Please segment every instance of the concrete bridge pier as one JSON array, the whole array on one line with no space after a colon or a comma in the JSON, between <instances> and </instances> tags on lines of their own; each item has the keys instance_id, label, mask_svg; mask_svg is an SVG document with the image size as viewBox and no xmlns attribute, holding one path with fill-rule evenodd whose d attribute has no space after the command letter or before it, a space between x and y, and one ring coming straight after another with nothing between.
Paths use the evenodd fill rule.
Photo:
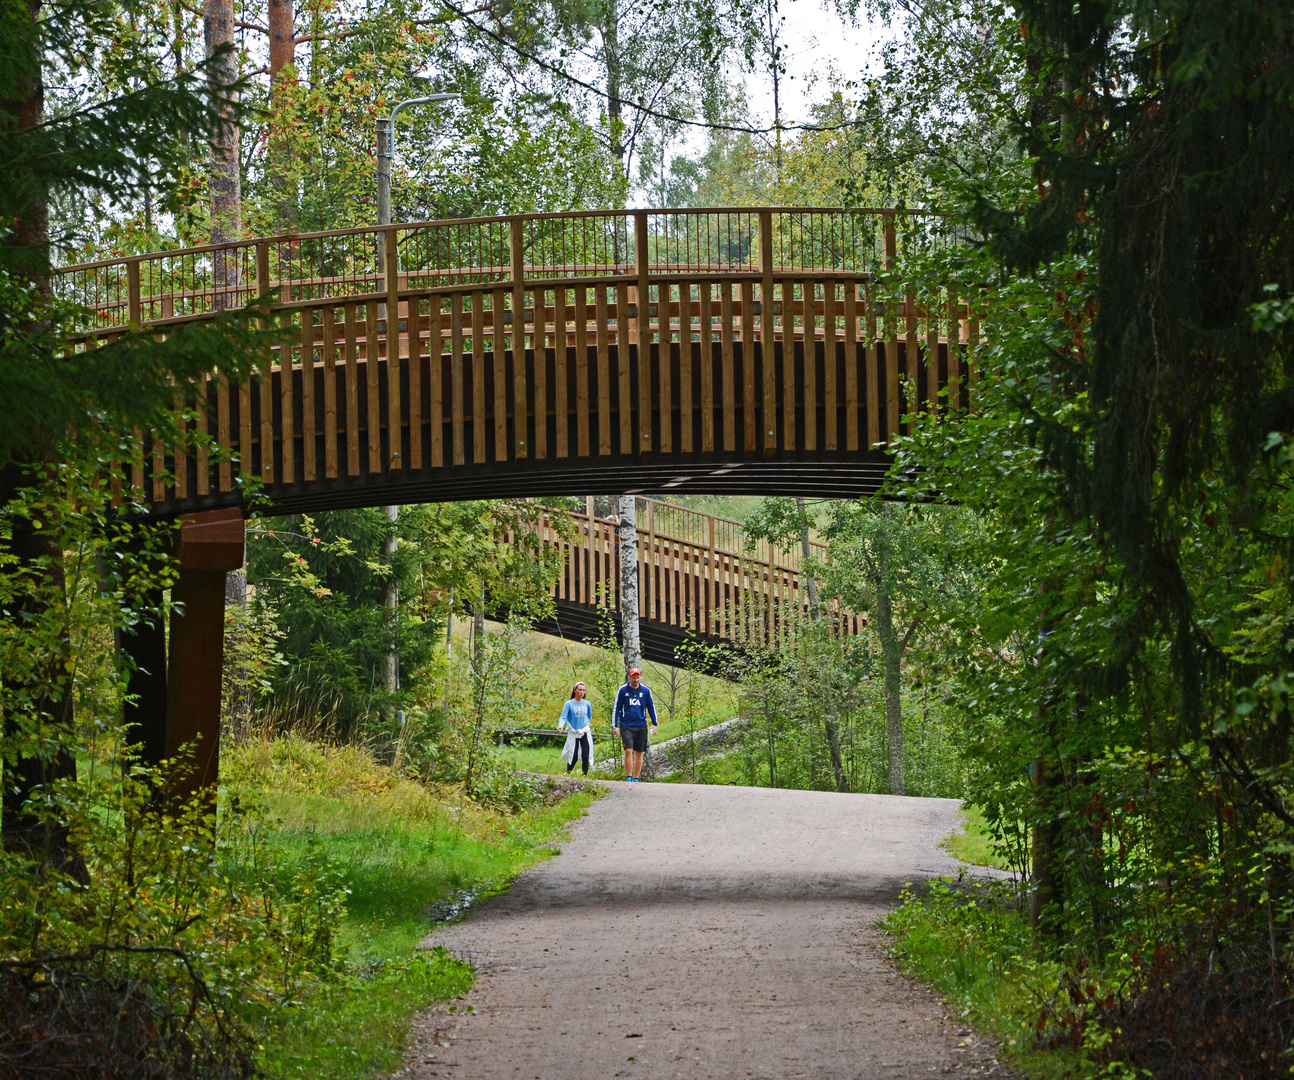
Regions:
<instances>
[{"instance_id":1,"label":"concrete bridge pier","mask_svg":"<svg viewBox=\"0 0 1294 1080\"><path fill-rule=\"evenodd\" d=\"M226 574L243 567L245 554L245 523L238 509L223 509L182 517L178 547L179 575L172 592L172 600L183 609L171 612L169 646L162 623L141 625L134 634L122 636L122 646L135 661L127 692L135 698L125 706L127 738L141 747L141 761L152 766L185 753L191 760L173 779L167 794L176 805L207 789L213 802L218 776L225 614Z\"/></svg>"}]
</instances>

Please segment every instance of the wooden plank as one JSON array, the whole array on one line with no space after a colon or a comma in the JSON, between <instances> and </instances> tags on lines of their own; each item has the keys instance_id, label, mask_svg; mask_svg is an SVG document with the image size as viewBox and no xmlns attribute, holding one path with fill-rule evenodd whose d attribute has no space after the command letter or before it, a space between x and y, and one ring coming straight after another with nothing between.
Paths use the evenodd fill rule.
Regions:
<instances>
[{"instance_id":1,"label":"wooden plank","mask_svg":"<svg viewBox=\"0 0 1294 1080\"><path fill-rule=\"evenodd\" d=\"M556 456L561 459L569 456L569 372L566 289L559 288L555 292L554 307L555 330L554 334L555 352L555 381Z\"/></svg>"},{"instance_id":2,"label":"wooden plank","mask_svg":"<svg viewBox=\"0 0 1294 1080\"><path fill-rule=\"evenodd\" d=\"M260 476L262 483L268 486L274 484L274 462L273 393L272 378L273 356L271 351L267 349L262 360L259 401L260 405L260 442L261 464ZM261 241L256 244L257 284L258 291L262 297L260 326L268 329L272 319L269 288L269 242Z\"/></svg>"},{"instance_id":3,"label":"wooden plank","mask_svg":"<svg viewBox=\"0 0 1294 1080\"><path fill-rule=\"evenodd\" d=\"M597 369L597 405L599 434L598 449L600 456L609 456L611 452L611 422L609 344L609 325L607 285L595 286L595 322Z\"/></svg>"},{"instance_id":4,"label":"wooden plank","mask_svg":"<svg viewBox=\"0 0 1294 1080\"><path fill-rule=\"evenodd\" d=\"M742 305L743 387L743 414L744 448L747 453L754 453L758 447L758 430L756 422L755 336L754 323L754 281L743 281L741 285Z\"/></svg>"},{"instance_id":5,"label":"wooden plank","mask_svg":"<svg viewBox=\"0 0 1294 1080\"><path fill-rule=\"evenodd\" d=\"M795 282L789 279L782 282L782 328L783 384L783 448L787 451L795 451L797 443L797 427L796 410L800 380L796 376L795 355L796 338L795 329Z\"/></svg>"},{"instance_id":6,"label":"wooden plank","mask_svg":"<svg viewBox=\"0 0 1294 1080\"><path fill-rule=\"evenodd\" d=\"M760 327L760 342L762 366L762 419L764 450L766 456L774 454L777 446L777 422L776 403L777 391L775 361L775 329L772 224L772 210L763 208L759 213L761 276L760 296L761 304Z\"/></svg>"},{"instance_id":7,"label":"wooden plank","mask_svg":"<svg viewBox=\"0 0 1294 1080\"><path fill-rule=\"evenodd\" d=\"M465 365L464 340L463 293L455 292L450 294L451 337L450 341L451 389L450 412L451 416L453 465L465 465L465 402L464 369Z\"/></svg>"},{"instance_id":8,"label":"wooden plank","mask_svg":"<svg viewBox=\"0 0 1294 1080\"><path fill-rule=\"evenodd\" d=\"M887 443L891 446L899 431L899 422L901 413L899 395L899 370L898 315L895 309L896 305L891 303L887 305L884 321L886 333L885 350L886 354L887 422Z\"/></svg>"},{"instance_id":9,"label":"wooden plank","mask_svg":"<svg viewBox=\"0 0 1294 1080\"><path fill-rule=\"evenodd\" d=\"M443 319L442 307L443 299L440 294L432 294L429 298L428 333L427 347L428 357L430 447L431 467L438 469L444 467L444 416L443 385L444 367L442 325ZM422 439L418 438L414 442L419 445ZM414 468L421 467L410 464Z\"/></svg>"},{"instance_id":10,"label":"wooden plank","mask_svg":"<svg viewBox=\"0 0 1294 1080\"><path fill-rule=\"evenodd\" d=\"M692 326L696 305L692 298L692 285L686 283L679 286L680 342L679 414L680 418L680 452L687 454L693 453L693 364L694 348Z\"/></svg>"},{"instance_id":11,"label":"wooden plank","mask_svg":"<svg viewBox=\"0 0 1294 1080\"><path fill-rule=\"evenodd\" d=\"M505 291L498 289L492 293L491 306L491 338L493 369L493 400L494 462L499 463L508 462L507 418L509 389L506 377L506 346Z\"/></svg>"},{"instance_id":12,"label":"wooden plank","mask_svg":"<svg viewBox=\"0 0 1294 1080\"><path fill-rule=\"evenodd\" d=\"M259 391L260 415L259 441L261 457L261 469L260 474L262 483L268 486L275 482L274 458L274 420L273 411L274 399L272 377L273 359L271 354L267 354L261 367Z\"/></svg>"},{"instance_id":13,"label":"wooden plank","mask_svg":"<svg viewBox=\"0 0 1294 1080\"><path fill-rule=\"evenodd\" d=\"M314 312L308 308L301 311L302 414L301 423L303 477L306 484L316 480L316 439L317 421L315 409L315 335Z\"/></svg>"},{"instance_id":14,"label":"wooden plank","mask_svg":"<svg viewBox=\"0 0 1294 1080\"><path fill-rule=\"evenodd\" d=\"M231 433L230 389L227 376L221 373L217 378L217 447L219 451L218 480L218 490L224 494L232 490L232 465L231 460L233 447Z\"/></svg>"},{"instance_id":15,"label":"wooden plank","mask_svg":"<svg viewBox=\"0 0 1294 1080\"><path fill-rule=\"evenodd\" d=\"M210 495L210 468L208 442L210 436L209 415L209 388L210 376L205 374L199 377L195 401L195 491L198 497L204 497Z\"/></svg>"},{"instance_id":16,"label":"wooden plank","mask_svg":"<svg viewBox=\"0 0 1294 1080\"><path fill-rule=\"evenodd\" d=\"M823 382L825 434L825 448L829 453L838 450L838 406L837 385L838 381L837 350L838 323L836 289L836 282L827 279L823 282L824 298L824 378Z\"/></svg>"},{"instance_id":17,"label":"wooden plank","mask_svg":"<svg viewBox=\"0 0 1294 1080\"><path fill-rule=\"evenodd\" d=\"M652 445L652 403L651 348L648 217L646 210L634 211L635 223L635 265L637 289L636 301L637 305L638 417L638 436L635 442L637 452L641 454L651 453Z\"/></svg>"},{"instance_id":18,"label":"wooden plank","mask_svg":"<svg viewBox=\"0 0 1294 1080\"><path fill-rule=\"evenodd\" d=\"M293 349L288 341L284 340L279 351L280 399L281 482L287 484L295 482L295 441L294 376ZM303 366L305 351L303 347L302 352Z\"/></svg>"},{"instance_id":19,"label":"wooden plank","mask_svg":"<svg viewBox=\"0 0 1294 1080\"><path fill-rule=\"evenodd\" d=\"M174 491L176 500L183 500L187 498L187 463L185 443L187 428L187 422L185 418L185 402L183 396L177 392L175 399L176 425L181 435L175 446L174 453Z\"/></svg>"},{"instance_id":20,"label":"wooden plank","mask_svg":"<svg viewBox=\"0 0 1294 1080\"><path fill-rule=\"evenodd\" d=\"M713 341L712 284L708 281L703 281L700 286L699 309L700 328L699 326L701 402L702 451L710 454L714 449L714 418L715 405L713 381L714 370Z\"/></svg>"},{"instance_id":21,"label":"wooden plank","mask_svg":"<svg viewBox=\"0 0 1294 1080\"><path fill-rule=\"evenodd\" d=\"M516 460L525 460L528 456L528 396L524 290L525 266L524 221L520 216L511 219L509 244L510 252L511 304L512 317L511 348L513 363L514 452ZM542 355L542 344L539 333L539 321L536 317L536 358Z\"/></svg>"},{"instance_id":22,"label":"wooden plank","mask_svg":"<svg viewBox=\"0 0 1294 1080\"><path fill-rule=\"evenodd\" d=\"M253 466L253 452L251 413L251 383L248 381L239 386L239 478L255 476Z\"/></svg>"},{"instance_id":23,"label":"wooden plank","mask_svg":"<svg viewBox=\"0 0 1294 1080\"><path fill-rule=\"evenodd\" d=\"M871 451L880 444L880 410L878 361L879 361L876 315L871 296L870 287L866 285L863 298L864 308L865 374L867 451Z\"/></svg>"},{"instance_id":24,"label":"wooden plank","mask_svg":"<svg viewBox=\"0 0 1294 1080\"><path fill-rule=\"evenodd\" d=\"M471 293L472 377L473 459L475 464L484 464L486 459L485 429L486 425L485 410L486 401L484 347L486 322L485 313L485 292L478 290Z\"/></svg>"},{"instance_id":25,"label":"wooden plank","mask_svg":"<svg viewBox=\"0 0 1294 1080\"><path fill-rule=\"evenodd\" d=\"M344 308L346 420L347 467L349 477L359 476L360 464L358 382L359 378L359 357L358 342L359 304L348 304Z\"/></svg>"},{"instance_id":26,"label":"wooden plank","mask_svg":"<svg viewBox=\"0 0 1294 1080\"><path fill-rule=\"evenodd\" d=\"M386 317L385 348L387 383L387 399L386 424L388 437L387 468L389 472L401 472L404 462L402 440L402 393L403 373L402 354L407 355L412 352L406 344L401 348L398 246L398 233L394 226L384 233L385 253ZM411 315L405 319L408 330L412 331L414 321Z\"/></svg>"},{"instance_id":27,"label":"wooden plank","mask_svg":"<svg viewBox=\"0 0 1294 1080\"><path fill-rule=\"evenodd\" d=\"M380 356L381 348L377 326L378 318L378 302L372 299L366 307L365 344L364 348L366 368L366 414L368 457L368 472L374 475L382 470L381 447L381 434L382 420L380 394Z\"/></svg>"},{"instance_id":28,"label":"wooden plank","mask_svg":"<svg viewBox=\"0 0 1294 1080\"><path fill-rule=\"evenodd\" d=\"M851 453L859 450L858 329L857 305L858 283L850 279L844 285L844 309L845 331L844 335L846 419L846 450Z\"/></svg>"},{"instance_id":29,"label":"wooden plank","mask_svg":"<svg viewBox=\"0 0 1294 1080\"><path fill-rule=\"evenodd\" d=\"M947 406L950 413L960 410L961 390L960 306L956 286L950 286L948 290L947 374Z\"/></svg>"},{"instance_id":30,"label":"wooden plank","mask_svg":"<svg viewBox=\"0 0 1294 1080\"><path fill-rule=\"evenodd\" d=\"M927 311L926 356L925 370L926 378L926 388L925 401L932 420L938 417L939 389L939 312L940 305L933 301Z\"/></svg>"},{"instance_id":31,"label":"wooden plank","mask_svg":"<svg viewBox=\"0 0 1294 1080\"><path fill-rule=\"evenodd\" d=\"M588 457L590 445L589 430L589 377L587 289L581 285L575 289L574 319L575 323L575 379L577 446L577 457Z\"/></svg>"},{"instance_id":32,"label":"wooden plank","mask_svg":"<svg viewBox=\"0 0 1294 1080\"><path fill-rule=\"evenodd\" d=\"M546 330L546 290L536 290L533 295L534 313L533 335L534 393L534 406L535 428L533 439L533 452L536 460L545 460L548 454L547 431L548 401Z\"/></svg>"},{"instance_id":33,"label":"wooden plank","mask_svg":"<svg viewBox=\"0 0 1294 1080\"><path fill-rule=\"evenodd\" d=\"M905 312L905 344L906 376L908 383L908 392L912 399L906 402L906 412L915 413L920 410L921 385L920 380L920 350L916 309L916 293L910 292L906 295Z\"/></svg>"},{"instance_id":34,"label":"wooden plank","mask_svg":"<svg viewBox=\"0 0 1294 1080\"><path fill-rule=\"evenodd\" d=\"M716 560L715 537L715 520L711 514L708 518L708 541L707 560L705 566L705 584L703 622L703 631L708 634L716 633L714 621L716 617L718 580Z\"/></svg>"},{"instance_id":35,"label":"wooden plank","mask_svg":"<svg viewBox=\"0 0 1294 1080\"><path fill-rule=\"evenodd\" d=\"M616 311L617 323L616 330L620 451L622 455L632 454L634 450L632 427L632 374L630 364L630 339L628 285L623 283L616 286ZM614 579L618 582L618 573Z\"/></svg>"},{"instance_id":36,"label":"wooden plank","mask_svg":"<svg viewBox=\"0 0 1294 1080\"><path fill-rule=\"evenodd\" d=\"M735 427L734 348L734 320L732 284L729 280L720 284L720 333L721 351L723 450L731 453L736 448Z\"/></svg>"},{"instance_id":37,"label":"wooden plank","mask_svg":"<svg viewBox=\"0 0 1294 1080\"><path fill-rule=\"evenodd\" d=\"M408 423L409 445L407 467L412 471L419 471L423 468L422 447L422 358L426 351L429 339L424 337L422 327L421 300L411 296L407 302L408 316L407 320L409 345L407 373L408 387ZM435 298L429 298L429 304L436 302ZM436 328L439 333L439 320L436 319Z\"/></svg>"},{"instance_id":38,"label":"wooden plank","mask_svg":"<svg viewBox=\"0 0 1294 1080\"><path fill-rule=\"evenodd\" d=\"M647 531L646 561L647 573L647 587L646 591L647 617L650 621L656 619L657 595L656 568L657 564L654 513L655 501L648 499L646 503ZM668 335L661 333L662 347L666 344L665 339Z\"/></svg>"},{"instance_id":39,"label":"wooden plank","mask_svg":"<svg viewBox=\"0 0 1294 1080\"><path fill-rule=\"evenodd\" d=\"M815 452L818 448L817 412L817 379L816 348L817 338L816 301L817 283L809 279L803 283L804 294L803 307L804 311L803 324L804 363L801 382L803 399L804 435L804 450Z\"/></svg>"},{"instance_id":40,"label":"wooden plank","mask_svg":"<svg viewBox=\"0 0 1294 1080\"><path fill-rule=\"evenodd\" d=\"M659 447L661 453L673 453L673 413L672 362L670 315L672 285L662 283L657 286L658 362L658 381L659 399L657 404L660 430Z\"/></svg>"},{"instance_id":41,"label":"wooden plank","mask_svg":"<svg viewBox=\"0 0 1294 1080\"><path fill-rule=\"evenodd\" d=\"M330 304L322 309L322 345L324 420L324 469L326 478L333 479L338 476L337 431L336 339L334 320L335 310Z\"/></svg>"}]
</instances>

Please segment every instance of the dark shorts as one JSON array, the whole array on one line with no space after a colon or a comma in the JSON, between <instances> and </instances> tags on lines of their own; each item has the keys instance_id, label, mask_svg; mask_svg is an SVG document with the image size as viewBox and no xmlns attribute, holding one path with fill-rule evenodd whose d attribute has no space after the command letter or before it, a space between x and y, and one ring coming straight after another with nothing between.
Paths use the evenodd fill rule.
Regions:
<instances>
[{"instance_id":1,"label":"dark shorts","mask_svg":"<svg viewBox=\"0 0 1294 1080\"><path fill-rule=\"evenodd\" d=\"M622 726L620 732L623 748L644 754L648 748L648 730L645 726Z\"/></svg>"}]
</instances>

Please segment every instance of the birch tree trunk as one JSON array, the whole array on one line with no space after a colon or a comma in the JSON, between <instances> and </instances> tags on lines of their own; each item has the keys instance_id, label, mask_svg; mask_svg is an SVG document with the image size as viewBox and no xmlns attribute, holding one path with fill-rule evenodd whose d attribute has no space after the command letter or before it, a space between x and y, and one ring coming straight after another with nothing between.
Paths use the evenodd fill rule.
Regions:
<instances>
[{"instance_id":1,"label":"birch tree trunk","mask_svg":"<svg viewBox=\"0 0 1294 1080\"><path fill-rule=\"evenodd\" d=\"M639 627L639 585L636 516L636 502L634 496L622 496L619 501L620 601L621 631L625 673L632 667L641 667L641 653Z\"/></svg>"},{"instance_id":2,"label":"birch tree trunk","mask_svg":"<svg viewBox=\"0 0 1294 1080\"><path fill-rule=\"evenodd\" d=\"M877 629L881 644L883 658L888 750L889 793L893 795L905 794L904 759L901 696L901 670L902 648L894 623L892 597L883 588L878 594L876 603Z\"/></svg>"},{"instance_id":3,"label":"birch tree trunk","mask_svg":"<svg viewBox=\"0 0 1294 1080\"><path fill-rule=\"evenodd\" d=\"M844 770L838 720L834 710L834 695L828 693L824 701L824 725L833 775L838 791L843 793L848 791L848 779ZM812 554L810 532L807 523L807 510L804 499L796 497L796 507L804 523L800 537L804 579L809 598L810 616L815 623L819 620L821 611L817 580L807 569Z\"/></svg>"}]
</instances>

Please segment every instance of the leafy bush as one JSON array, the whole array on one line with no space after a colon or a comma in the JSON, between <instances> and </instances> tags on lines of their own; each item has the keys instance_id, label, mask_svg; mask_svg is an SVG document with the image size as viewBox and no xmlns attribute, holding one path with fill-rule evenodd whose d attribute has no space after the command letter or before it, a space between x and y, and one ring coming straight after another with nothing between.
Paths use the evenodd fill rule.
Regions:
<instances>
[{"instance_id":1,"label":"leafy bush","mask_svg":"<svg viewBox=\"0 0 1294 1080\"><path fill-rule=\"evenodd\" d=\"M251 1024L297 1001L307 989L339 974L334 935L344 910L345 891L327 860L318 856L290 870L277 866L265 841L266 821L253 805L233 798L215 814L205 801L166 811L159 804L167 777L137 767L125 774L58 783L41 791L39 813L65 825L76 860L67 872L42 866L29 855L8 850L0 855L0 940L6 943L0 994L22 1002L21 1023L10 1024L0 1059L20 1077L94 1058L104 1070L114 1061L135 1061L140 1071L103 1071L102 1075L149 1075L147 1067L192 1076L250 1075L255 1040Z\"/></svg>"}]
</instances>

